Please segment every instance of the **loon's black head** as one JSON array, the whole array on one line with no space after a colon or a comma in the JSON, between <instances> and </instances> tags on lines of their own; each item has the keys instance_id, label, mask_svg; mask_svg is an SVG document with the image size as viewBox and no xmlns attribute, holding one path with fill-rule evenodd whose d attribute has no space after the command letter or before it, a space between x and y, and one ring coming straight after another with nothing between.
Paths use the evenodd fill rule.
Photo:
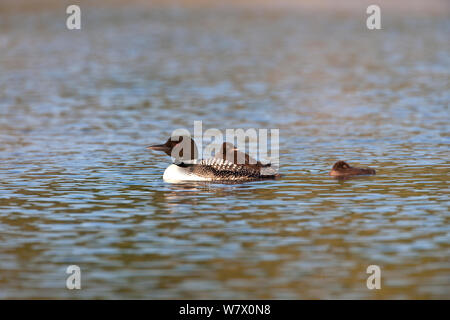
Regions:
<instances>
[{"instance_id":1,"label":"loon's black head","mask_svg":"<svg viewBox=\"0 0 450 320\"><path fill-rule=\"evenodd\" d=\"M168 155L180 161L192 160L197 159L198 155L198 151L195 142L191 137L187 136L172 136L163 144L157 145L153 145L146 148L152 150L162 151Z\"/></svg>"}]
</instances>

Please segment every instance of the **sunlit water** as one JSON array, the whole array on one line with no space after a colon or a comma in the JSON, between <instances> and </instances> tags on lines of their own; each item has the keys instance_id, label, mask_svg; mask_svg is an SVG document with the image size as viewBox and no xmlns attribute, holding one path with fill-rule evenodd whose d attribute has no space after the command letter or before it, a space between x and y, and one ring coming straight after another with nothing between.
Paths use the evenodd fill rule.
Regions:
<instances>
[{"instance_id":1,"label":"sunlit water","mask_svg":"<svg viewBox=\"0 0 450 320\"><path fill-rule=\"evenodd\" d=\"M121 10L84 10L82 31L66 31L64 13L18 14L0 16L0 298L416 298L450 298L449 221L449 108L450 24L448 16L383 16L383 31L367 31L364 16L347 16L291 10L209 9L166 9L131 7ZM193 129L193 120L202 120L204 128L280 128L281 179L236 185L202 184L171 185L162 181L162 174L171 159L145 149L148 144L163 142L175 128ZM377 176L341 181L330 178L327 174L335 160L346 160L351 164L376 168ZM75 263L82 269L82 291L66 290L66 267ZM382 269L382 289L370 291L366 286L366 267L375 263Z\"/></svg>"}]
</instances>

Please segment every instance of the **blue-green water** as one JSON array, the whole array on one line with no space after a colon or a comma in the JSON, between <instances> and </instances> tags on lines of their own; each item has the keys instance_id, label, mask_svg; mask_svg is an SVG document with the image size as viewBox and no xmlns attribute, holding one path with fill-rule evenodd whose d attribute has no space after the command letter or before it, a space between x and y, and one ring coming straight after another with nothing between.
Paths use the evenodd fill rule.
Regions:
<instances>
[{"instance_id":1,"label":"blue-green water","mask_svg":"<svg viewBox=\"0 0 450 320\"><path fill-rule=\"evenodd\" d=\"M382 31L368 31L363 17L284 9L152 8L135 6L124 8L90 8L83 11L82 31L66 31L64 10L35 13L0 14L0 259L0 298L336 298L450 298L449 221L449 106L450 26L448 14L408 16L384 14ZM202 120L204 128L279 128L282 179L233 185L207 184L170 185L161 180L169 158L146 150L146 145L163 142L174 129L182 127L192 130L194 120ZM341 181L330 178L327 173L336 159L377 169L377 176ZM77 264L82 270L82 290L69 291L65 286L67 265ZM370 291L366 286L366 266L379 265L382 272L382 289Z\"/></svg>"}]
</instances>

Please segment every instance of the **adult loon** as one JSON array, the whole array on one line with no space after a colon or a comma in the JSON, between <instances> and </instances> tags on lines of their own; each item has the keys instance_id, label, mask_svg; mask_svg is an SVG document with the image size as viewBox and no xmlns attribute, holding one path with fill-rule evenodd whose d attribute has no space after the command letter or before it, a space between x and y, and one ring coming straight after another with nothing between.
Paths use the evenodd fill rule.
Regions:
<instances>
[{"instance_id":1,"label":"adult loon","mask_svg":"<svg viewBox=\"0 0 450 320\"><path fill-rule=\"evenodd\" d=\"M364 175L372 175L376 174L376 170L369 168L362 168L352 167L345 162L343 161L337 161L333 166L331 172L330 170L330 175L332 176L341 177L345 176Z\"/></svg>"},{"instance_id":2,"label":"adult loon","mask_svg":"<svg viewBox=\"0 0 450 320\"><path fill-rule=\"evenodd\" d=\"M223 143L219 152L214 157L206 159L197 159L198 155L197 147L193 139L187 136L171 137L164 144L148 146L147 149L161 151L174 158L175 162L166 169L163 175L163 179L167 182L173 183L187 181L231 181L235 182L268 179L273 179L278 177L277 171L270 164L263 164L235 148L233 144L226 142Z\"/></svg>"}]
</instances>

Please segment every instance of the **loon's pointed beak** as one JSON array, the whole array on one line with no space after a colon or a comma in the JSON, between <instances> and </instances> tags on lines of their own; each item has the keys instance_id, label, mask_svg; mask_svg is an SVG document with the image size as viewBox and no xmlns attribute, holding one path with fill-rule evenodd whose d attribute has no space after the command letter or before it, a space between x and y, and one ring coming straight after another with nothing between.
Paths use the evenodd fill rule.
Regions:
<instances>
[{"instance_id":1,"label":"loon's pointed beak","mask_svg":"<svg viewBox=\"0 0 450 320\"><path fill-rule=\"evenodd\" d=\"M166 152L170 152L170 147L168 147L168 146L164 144L159 144L161 145L153 145L146 148L147 149L151 150L162 151L168 153Z\"/></svg>"}]
</instances>

